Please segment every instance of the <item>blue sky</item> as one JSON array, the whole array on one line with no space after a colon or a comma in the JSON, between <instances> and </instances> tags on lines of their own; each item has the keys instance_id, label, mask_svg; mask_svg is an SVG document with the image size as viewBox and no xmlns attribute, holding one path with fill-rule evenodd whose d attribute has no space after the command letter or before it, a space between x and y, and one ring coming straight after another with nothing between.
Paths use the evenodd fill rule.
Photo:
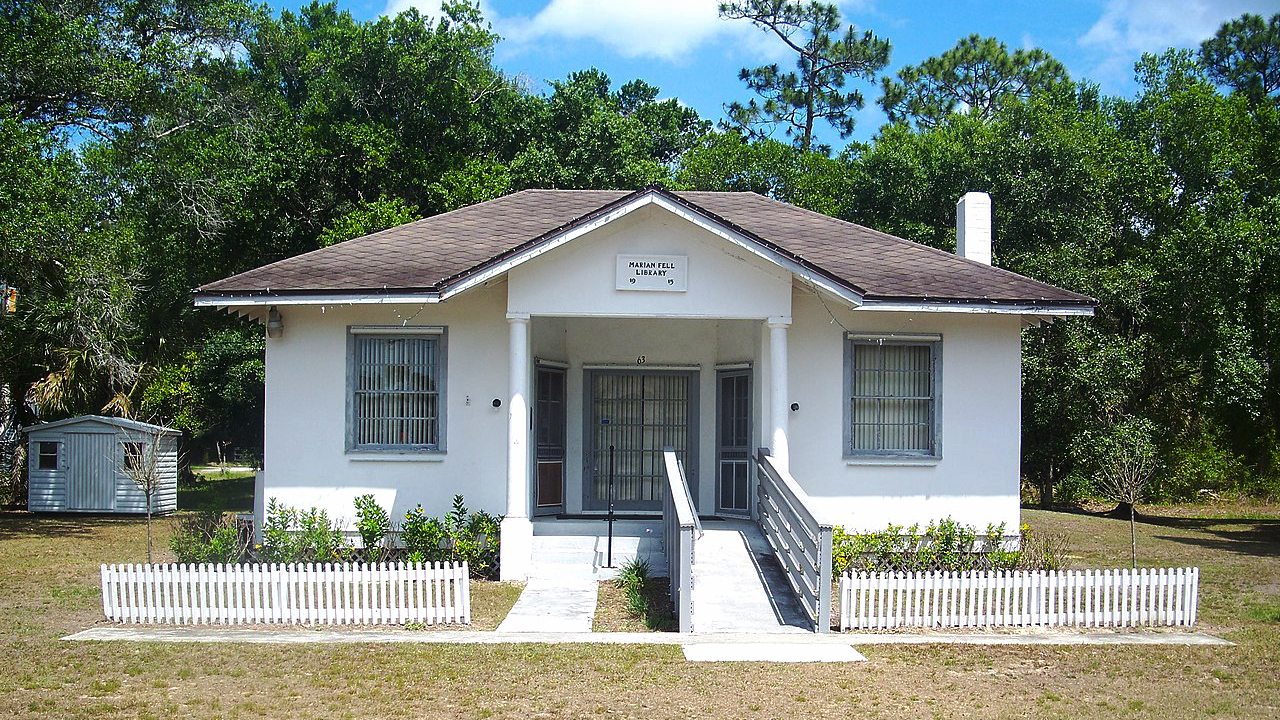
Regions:
<instances>
[{"instance_id":1,"label":"blue sky","mask_svg":"<svg viewBox=\"0 0 1280 720\"><path fill-rule=\"evenodd\" d=\"M481 0L482 11L503 38L496 51L496 64L509 74L523 78L534 91L545 91L547 82L593 65L607 73L617 86L637 76L661 88L663 97L676 97L710 120L722 119L724 103L751 97L737 77L738 69L772 62L791 63L782 44L744 21L720 21L715 0ZM1280 11L1280 0L1042 0L1038 2L973 0L890 2L886 0L843 0L839 3L846 22L892 40L893 50L889 72L943 52L969 33L994 36L1012 47L1042 47L1065 64L1074 79L1086 78L1099 83L1106 94L1133 95L1133 64L1143 52L1157 52L1171 46L1195 47L1224 21L1248 12L1269 16ZM398 12L412 5L428 15L438 13L439 0L339 0L339 5L361 20ZM879 88L861 83L868 107L860 114L853 140L868 140L885 119L875 104ZM838 148L845 144L830 129L820 138ZM277 7L297 7L297 2L273 0Z\"/></svg>"}]
</instances>

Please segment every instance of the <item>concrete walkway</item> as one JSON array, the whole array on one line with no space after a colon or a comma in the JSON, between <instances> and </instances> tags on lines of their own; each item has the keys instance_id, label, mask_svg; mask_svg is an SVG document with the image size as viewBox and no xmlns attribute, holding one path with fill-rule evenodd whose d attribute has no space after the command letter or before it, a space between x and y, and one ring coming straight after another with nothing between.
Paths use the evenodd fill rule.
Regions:
<instances>
[{"instance_id":1,"label":"concrete walkway","mask_svg":"<svg viewBox=\"0 0 1280 720\"><path fill-rule=\"evenodd\" d=\"M638 555L647 559L654 574L665 575L666 567L655 527L661 526L653 522L621 521L615 523L613 546L613 568L607 567L608 555L607 525L602 521L560 522L534 521L533 560L527 584L513 608L497 629L502 633L590 633L596 608L599 582L616 576L616 567Z\"/></svg>"},{"instance_id":2,"label":"concrete walkway","mask_svg":"<svg viewBox=\"0 0 1280 720\"><path fill-rule=\"evenodd\" d=\"M490 632L441 630L409 631L396 629L370 630L275 629L202 626L171 627L102 625L62 638L68 641L118 641L184 643L315 644L402 643L455 644L598 644L621 645L784 645L800 647L834 646L946 644L999 645L1166 645L1233 646L1230 642L1203 633L1181 632L1124 632L1102 631L1050 633L932 633L924 634L888 633L873 634L865 633L639 633Z\"/></svg>"},{"instance_id":3,"label":"concrete walkway","mask_svg":"<svg viewBox=\"0 0 1280 720\"><path fill-rule=\"evenodd\" d=\"M704 524L704 535L696 540L692 590L693 606L692 628L698 633L812 633L812 625L800 605L771 549L755 524L747 520L729 520Z\"/></svg>"}]
</instances>

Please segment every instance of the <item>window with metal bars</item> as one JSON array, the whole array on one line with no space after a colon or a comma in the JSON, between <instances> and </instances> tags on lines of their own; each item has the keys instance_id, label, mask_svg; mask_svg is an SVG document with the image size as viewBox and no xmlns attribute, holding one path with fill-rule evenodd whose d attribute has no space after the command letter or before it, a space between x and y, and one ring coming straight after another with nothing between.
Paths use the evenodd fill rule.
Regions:
<instances>
[{"instance_id":1,"label":"window with metal bars","mask_svg":"<svg viewBox=\"0 0 1280 720\"><path fill-rule=\"evenodd\" d=\"M351 329L349 373L348 449L354 451L444 451L444 328L396 328L360 327Z\"/></svg>"},{"instance_id":2,"label":"window with metal bars","mask_svg":"<svg viewBox=\"0 0 1280 720\"><path fill-rule=\"evenodd\" d=\"M846 359L845 456L894 455L938 456L938 417L937 408L938 386L937 357L941 339L936 336L893 337L852 335L847 340Z\"/></svg>"}]
</instances>

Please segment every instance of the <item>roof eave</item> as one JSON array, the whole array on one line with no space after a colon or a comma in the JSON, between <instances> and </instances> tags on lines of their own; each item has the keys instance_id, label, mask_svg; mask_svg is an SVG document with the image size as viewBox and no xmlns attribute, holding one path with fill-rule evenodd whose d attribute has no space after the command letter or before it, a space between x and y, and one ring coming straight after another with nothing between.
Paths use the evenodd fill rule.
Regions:
<instances>
[{"instance_id":1,"label":"roof eave","mask_svg":"<svg viewBox=\"0 0 1280 720\"><path fill-rule=\"evenodd\" d=\"M243 306L361 304L435 303L440 301L440 293L437 289L403 288L384 288L380 289L335 289L313 290L288 290L198 291L193 294L195 307L226 307Z\"/></svg>"},{"instance_id":2,"label":"roof eave","mask_svg":"<svg viewBox=\"0 0 1280 720\"><path fill-rule=\"evenodd\" d=\"M941 312L971 314L999 314L1065 317L1089 317L1095 314L1096 301L1090 300L1071 301L1067 300L1008 300L949 298L864 298L862 308L868 310L910 312Z\"/></svg>"}]
</instances>

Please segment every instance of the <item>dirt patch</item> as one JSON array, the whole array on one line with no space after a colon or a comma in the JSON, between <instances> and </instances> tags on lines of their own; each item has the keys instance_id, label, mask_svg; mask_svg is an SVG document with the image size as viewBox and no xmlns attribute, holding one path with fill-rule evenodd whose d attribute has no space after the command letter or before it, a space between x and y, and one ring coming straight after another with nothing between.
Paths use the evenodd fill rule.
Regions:
<instances>
[{"instance_id":1,"label":"dirt patch","mask_svg":"<svg viewBox=\"0 0 1280 720\"><path fill-rule=\"evenodd\" d=\"M643 592L649 607L649 620L630 611L627 593L612 581L603 581L599 583L596 615L593 620L593 632L673 632L679 629L670 596L670 583L667 577L653 577L646 581Z\"/></svg>"}]
</instances>

